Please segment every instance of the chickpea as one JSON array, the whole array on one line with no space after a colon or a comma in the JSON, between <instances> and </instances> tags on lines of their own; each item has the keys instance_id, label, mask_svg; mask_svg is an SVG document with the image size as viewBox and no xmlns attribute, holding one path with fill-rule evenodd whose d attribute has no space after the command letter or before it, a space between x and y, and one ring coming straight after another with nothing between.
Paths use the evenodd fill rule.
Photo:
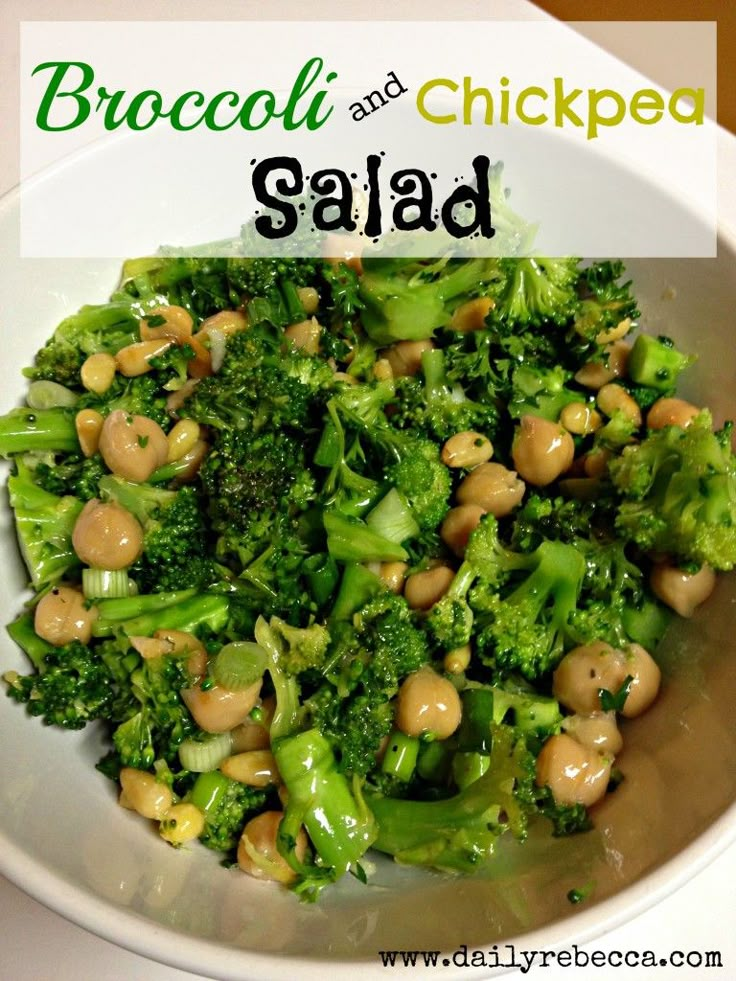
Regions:
<instances>
[{"instance_id":1,"label":"chickpea","mask_svg":"<svg viewBox=\"0 0 736 981\"><path fill-rule=\"evenodd\" d=\"M687 401L677 398L669 398L663 397L654 402L650 408L646 420L647 428L651 430L659 430L671 425L685 429L699 413L700 409Z\"/></svg>"},{"instance_id":2,"label":"chickpea","mask_svg":"<svg viewBox=\"0 0 736 981\"><path fill-rule=\"evenodd\" d=\"M379 569L379 577L391 592L398 594L403 592L408 567L407 563L398 561L394 562L385 562L380 564Z\"/></svg>"},{"instance_id":3,"label":"chickpea","mask_svg":"<svg viewBox=\"0 0 736 981\"><path fill-rule=\"evenodd\" d=\"M109 570L125 569L132 565L141 554L143 546L143 531L140 524L129 511L114 502L104 503L95 498L86 503L75 524L72 535L72 544L77 555L82 562L92 567Z\"/></svg>"},{"instance_id":4,"label":"chickpea","mask_svg":"<svg viewBox=\"0 0 736 981\"><path fill-rule=\"evenodd\" d=\"M627 317L623 319L615 326L602 331L597 334L595 338L597 344L602 345L609 344L622 338L628 333L632 326L632 319Z\"/></svg>"},{"instance_id":5,"label":"chickpea","mask_svg":"<svg viewBox=\"0 0 736 981\"><path fill-rule=\"evenodd\" d=\"M477 527L485 513L484 509L476 504L463 504L449 510L443 522L440 531L441 538L450 549L459 557L463 557L471 533Z\"/></svg>"},{"instance_id":6,"label":"chickpea","mask_svg":"<svg viewBox=\"0 0 736 981\"><path fill-rule=\"evenodd\" d=\"M595 478L604 476L607 472L608 466L608 462L613 455L610 450L603 448L594 451L585 455L583 465L585 475L590 478Z\"/></svg>"},{"instance_id":7,"label":"chickpea","mask_svg":"<svg viewBox=\"0 0 736 981\"><path fill-rule=\"evenodd\" d=\"M408 604L412 609L427 610L440 600L447 591L454 577L454 571L447 566L440 565L426 571L413 574L406 581L404 589L404 595Z\"/></svg>"},{"instance_id":8,"label":"chickpea","mask_svg":"<svg viewBox=\"0 0 736 981\"><path fill-rule=\"evenodd\" d=\"M316 319L316 317L289 326L284 330L284 335L296 349L300 350L309 355L315 355L319 352L322 327Z\"/></svg>"},{"instance_id":9,"label":"chickpea","mask_svg":"<svg viewBox=\"0 0 736 981\"><path fill-rule=\"evenodd\" d=\"M267 811L248 821L244 829L238 846L237 855L238 863L242 871L258 879L272 880L286 885L296 879L296 874L278 850L277 837L283 813L275 811ZM304 830L300 828L295 845L295 853L300 863L304 859L307 849L307 839Z\"/></svg>"},{"instance_id":10,"label":"chickpea","mask_svg":"<svg viewBox=\"0 0 736 981\"><path fill-rule=\"evenodd\" d=\"M322 255L326 262L334 266L338 266L342 263L355 270L358 275L362 275L362 254L364 245L361 239L355 235L350 235L333 232L328 232L322 240Z\"/></svg>"},{"instance_id":11,"label":"chickpea","mask_svg":"<svg viewBox=\"0 0 736 981\"><path fill-rule=\"evenodd\" d=\"M154 632L153 638L166 644L165 654L176 656L189 652L189 657L187 661L187 672L193 678L201 678L207 670L207 656L205 648L199 639L189 632L172 629L159 629Z\"/></svg>"},{"instance_id":12,"label":"chickpea","mask_svg":"<svg viewBox=\"0 0 736 981\"><path fill-rule=\"evenodd\" d=\"M384 357L389 361L394 377L404 377L416 375L420 371L422 354L434 348L432 340L413 341L405 340L396 343L387 348L384 353Z\"/></svg>"},{"instance_id":13,"label":"chickpea","mask_svg":"<svg viewBox=\"0 0 736 981\"><path fill-rule=\"evenodd\" d=\"M479 297L461 304L454 312L450 323L450 329L458 332L465 333L485 329L485 320L490 311L495 305L494 301L487 297Z\"/></svg>"},{"instance_id":14,"label":"chickpea","mask_svg":"<svg viewBox=\"0 0 736 981\"><path fill-rule=\"evenodd\" d=\"M632 677L628 695L620 714L627 718L633 718L638 716L648 709L657 697L661 681L661 671L651 655L639 644L629 644L625 651L626 658L625 663L626 673Z\"/></svg>"},{"instance_id":15,"label":"chickpea","mask_svg":"<svg viewBox=\"0 0 736 981\"><path fill-rule=\"evenodd\" d=\"M81 450L85 457L89 458L97 452L104 421L100 413L92 409L82 409L75 415L75 427Z\"/></svg>"},{"instance_id":16,"label":"chickpea","mask_svg":"<svg viewBox=\"0 0 736 981\"><path fill-rule=\"evenodd\" d=\"M59 585L44 595L35 607L34 618L34 629L39 636L54 646L61 647L76 640L86 644L91 638L92 623L96 619L97 611L95 607L87 608L85 598L79 590L65 585Z\"/></svg>"},{"instance_id":17,"label":"chickpea","mask_svg":"<svg viewBox=\"0 0 736 981\"><path fill-rule=\"evenodd\" d=\"M490 441L486 437L479 433L471 431L464 431L456 434L446 441L442 449L441 456L442 462L447 466L453 468L473 468L489 460L493 454L493 447Z\"/></svg>"},{"instance_id":18,"label":"chickpea","mask_svg":"<svg viewBox=\"0 0 736 981\"><path fill-rule=\"evenodd\" d=\"M598 711L587 715L575 714L565 718L561 727L578 742L585 747L601 752L608 756L615 757L623 747L623 740L617 725L615 711L606 712Z\"/></svg>"},{"instance_id":19,"label":"chickpea","mask_svg":"<svg viewBox=\"0 0 736 981\"><path fill-rule=\"evenodd\" d=\"M248 325L247 319L244 313L239 310L223 310L205 319L200 326L198 336L202 335L207 336L210 330L217 330L226 337L242 331L246 329Z\"/></svg>"},{"instance_id":20,"label":"chickpea","mask_svg":"<svg viewBox=\"0 0 736 981\"><path fill-rule=\"evenodd\" d=\"M270 735L268 730L264 725L254 722L249 716L246 720L231 731L232 741L232 749L234 754L239 754L257 750L266 750L270 748Z\"/></svg>"},{"instance_id":21,"label":"chickpea","mask_svg":"<svg viewBox=\"0 0 736 981\"><path fill-rule=\"evenodd\" d=\"M449 673L455 675L462 674L469 666L472 656L471 646L467 644L461 647L456 648L446 653L443 662L444 669Z\"/></svg>"},{"instance_id":22,"label":"chickpea","mask_svg":"<svg viewBox=\"0 0 736 981\"><path fill-rule=\"evenodd\" d=\"M228 778L252 787L261 788L281 782L275 759L269 749L255 749L238 753L227 758L220 764L220 771Z\"/></svg>"},{"instance_id":23,"label":"chickpea","mask_svg":"<svg viewBox=\"0 0 736 981\"><path fill-rule=\"evenodd\" d=\"M138 483L146 481L156 469L166 463L169 446L166 436L160 426L148 417L136 415L132 416L122 410L114 410L105 419L100 436L99 450L107 466L112 472L125 479Z\"/></svg>"},{"instance_id":24,"label":"chickpea","mask_svg":"<svg viewBox=\"0 0 736 981\"><path fill-rule=\"evenodd\" d=\"M152 773L128 767L124 767L120 772L120 781L125 801L134 810L143 817L158 820L162 820L173 804L173 796L169 787L157 781Z\"/></svg>"},{"instance_id":25,"label":"chickpea","mask_svg":"<svg viewBox=\"0 0 736 981\"><path fill-rule=\"evenodd\" d=\"M397 697L396 718L396 727L409 736L431 735L440 740L446 739L454 733L460 724L462 711L460 698L456 689L450 681L437 674L430 668L423 668L407 676L401 686Z\"/></svg>"},{"instance_id":26,"label":"chickpea","mask_svg":"<svg viewBox=\"0 0 736 981\"><path fill-rule=\"evenodd\" d=\"M126 377L137 377L147 373L152 370L150 363L152 359L161 355L174 343L170 338L163 338L158 340L147 340L134 343L120 349L115 356L117 370Z\"/></svg>"},{"instance_id":27,"label":"chickpea","mask_svg":"<svg viewBox=\"0 0 736 981\"><path fill-rule=\"evenodd\" d=\"M574 376L576 381L585 387L595 390L599 389L616 378L626 375L630 346L624 340L618 340L607 347L607 363L591 362L584 365Z\"/></svg>"},{"instance_id":28,"label":"chickpea","mask_svg":"<svg viewBox=\"0 0 736 981\"><path fill-rule=\"evenodd\" d=\"M563 805L581 804L591 806L601 799L606 791L610 777L611 761L593 749L584 746L567 734L558 734L549 738L544 745L537 760L536 771L536 782L538 786L549 786L556 803Z\"/></svg>"},{"instance_id":29,"label":"chickpea","mask_svg":"<svg viewBox=\"0 0 736 981\"><path fill-rule=\"evenodd\" d=\"M540 417L525 415L521 419L512 447L512 455L515 467L521 477L535 486L544 487L551 483L571 466L574 456L574 445L571 435L562 426Z\"/></svg>"},{"instance_id":30,"label":"chickpea","mask_svg":"<svg viewBox=\"0 0 736 981\"><path fill-rule=\"evenodd\" d=\"M316 289L312 287L298 287L297 294L306 314L311 315L316 313L319 305L319 295Z\"/></svg>"},{"instance_id":31,"label":"chickpea","mask_svg":"<svg viewBox=\"0 0 736 981\"><path fill-rule=\"evenodd\" d=\"M176 479L177 483L187 483L193 480L196 476L200 468L210 449L210 445L205 441L200 439L194 445L194 446L177 461L178 465L176 473Z\"/></svg>"},{"instance_id":32,"label":"chickpea","mask_svg":"<svg viewBox=\"0 0 736 981\"><path fill-rule=\"evenodd\" d=\"M204 732L215 733L228 732L243 723L256 704L260 693L262 679L242 691L234 692L217 685L206 690L196 687L182 690L181 695L194 720Z\"/></svg>"},{"instance_id":33,"label":"chickpea","mask_svg":"<svg viewBox=\"0 0 736 981\"><path fill-rule=\"evenodd\" d=\"M555 671L553 677L553 694L564 706L576 713L588 715L600 710L599 690L604 689L614 693L619 690L628 672L625 654L602 641L596 641L590 644L578 646L566 654Z\"/></svg>"},{"instance_id":34,"label":"chickpea","mask_svg":"<svg viewBox=\"0 0 736 981\"><path fill-rule=\"evenodd\" d=\"M80 372L81 381L84 388L96 394L102 394L108 390L112 384L116 373L116 364L115 359L112 355L100 352L89 356L82 365Z\"/></svg>"},{"instance_id":35,"label":"chickpea","mask_svg":"<svg viewBox=\"0 0 736 981\"><path fill-rule=\"evenodd\" d=\"M518 478L516 471L510 470L498 463L488 462L475 467L463 480L458 487L456 498L459 505L474 505L480 507L485 512L492 514L497 518L507 516L520 504L526 489L524 482Z\"/></svg>"},{"instance_id":36,"label":"chickpea","mask_svg":"<svg viewBox=\"0 0 736 981\"><path fill-rule=\"evenodd\" d=\"M168 449L167 462L175 462L185 457L194 447L200 439L201 430L199 424L190 419L183 419L176 423L167 436Z\"/></svg>"},{"instance_id":37,"label":"chickpea","mask_svg":"<svg viewBox=\"0 0 736 981\"><path fill-rule=\"evenodd\" d=\"M189 312L180 306L169 305L152 308L139 322L139 329L141 340L146 341L166 339L179 344L187 343L193 334L193 321ZM155 323L162 318L165 323ZM152 320L155 325L151 325Z\"/></svg>"},{"instance_id":38,"label":"chickpea","mask_svg":"<svg viewBox=\"0 0 736 981\"><path fill-rule=\"evenodd\" d=\"M716 575L712 568L704 564L696 573L689 573L667 563L657 563L650 574L650 585L656 596L682 617L691 618L697 607L709 597L715 588Z\"/></svg>"},{"instance_id":39,"label":"chickpea","mask_svg":"<svg viewBox=\"0 0 736 981\"><path fill-rule=\"evenodd\" d=\"M374 378L378 381L391 381L393 378L393 371L390 363L387 358L379 358L375 363L373 367L373 372Z\"/></svg>"},{"instance_id":40,"label":"chickpea","mask_svg":"<svg viewBox=\"0 0 736 981\"><path fill-rule=\"evenodd\" d=\"M176 847L198 838L204 829L205 821L203 813L194 805L190 803L179 803L172 806L167 812L160 825L160 834L162 838Z\"/></svg>"},{"instance_id":41,"label":"chickpea","mask_svg":"<svg viewBox=\"0 0 736 981\"><path fill-rule=\"evenodd\" d=\"M598 407L609 417L613 416L615 412L621 412L634 423L637 428L642 425L642 416L640 408L634 399L618 384L609 383L604 385L599 389L596 399Z\"/></svg>"},{"instance_id":42,"label":"chickpea","mask_svg":"<svg viewBox=\"0 0 736 981\"><path fill-rule=\"evenodd\" d=\"M199 379L193 378L189 378L181 387L171 393L166 400L166 410L171 415L175 415L178 410L183 406L187 399L193 392L199 383Z\"/></svg>"},{"instance_id":43,"label":"chickpea","mask_svg":"<svg viewBox=\"0 0 736 981\"><path fill-rule=\"evenodd\" d=\"M211 355L207 346L202 342L208 340L209 335L206 334L201 340L198 334L192 336L187 342L194 352L196 356L187 363L187 372L190 377L196 379L211 376L214 370Z\"/></svg>"},{"instance_id":44,"label":"chickpea","mask_svg":"<svg viewBox=\"0 0 736 981\"><path fill-rule=\"evenodd\" d=\"M602 426L602 420L600 414L584 402L573 402L564 407L560 415L560 422L568 431L576 435L587 435L594 432Z\"/></svg>"}]
</instances>

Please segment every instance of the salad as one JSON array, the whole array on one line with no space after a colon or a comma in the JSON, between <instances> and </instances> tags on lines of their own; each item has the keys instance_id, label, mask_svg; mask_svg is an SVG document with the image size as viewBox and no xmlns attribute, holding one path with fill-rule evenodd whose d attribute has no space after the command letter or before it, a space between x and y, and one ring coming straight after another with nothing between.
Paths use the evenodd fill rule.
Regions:
<instances>
[{"instance_id":1,"label":"salad","mask_svg":"<svg viewBox=\"0 0 736 981\"><path fill-rule=\"evenodd\" d=\"M308 900L348 872L364 880L370 847L405 863L468 873L488 866L504 833L522 839L534 821L560 836L591 827L591 809L625 777L625 720L647 711L662 684L655 653L672 613L689 617L736 561L736 472L729 424L715 432L709 411L676 396L678 377L695 360L667 339L639 332L637 303L617 261L583 265L574 258L398 259L194 258L172 255L130 260L109 303L87 306L63 321L28 370L27 403L0 418L0 454L12 461L8 495L34 596L7 631L32 662L28 675L5 671L6 693L48 724L76 730L95 720L109 729L111 749L97 768L120 785L120 803L156 825L174 847L198 840L250 875L283 883Z\"/></svg>"}]
</instances>

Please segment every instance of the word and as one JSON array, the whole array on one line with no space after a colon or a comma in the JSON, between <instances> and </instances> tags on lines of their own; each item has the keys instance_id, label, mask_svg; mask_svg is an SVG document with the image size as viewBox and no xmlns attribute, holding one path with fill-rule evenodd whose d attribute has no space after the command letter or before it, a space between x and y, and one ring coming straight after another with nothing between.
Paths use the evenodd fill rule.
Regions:
<instances>
[{"instance_id":1,"label":"word and","mask_svg":"<svg viewBox=\"0 0 736 981\"><path fill-rule=\"evenodd\" d=\"M397 98L408 91L397 77L394 70L386 74L389 80L381 91L377 89L367 94L359 101L353 103L348 107L354 121L360 121L370 114L387 105L389 101Z\"/></svg>"},{"instance_id":2,"label":"word and","mask_svg":"<svg viewBox=\"0 0 736 981\"><path fill-rule=\"evenodd\" d=\"M201 125L212 131L225 131L237 126L248 131L262 130L271 120L281 120L284 130L294 130L302 126L313 131L324 125L334 109L323 105L328 94L326 88L315 88L324 68L323 58L313 57L302 66L295 79L283 105L279 106L276 95L269 89L258 89L246 95L230 90L223 91L209 97L199 90L185 91L166 107L162 93L149 89L133 94L121 89L110 92L103 86L92 89L95 78L94 69L86 62L52 61L39 64L32 73L51 71L51 75L39 105L35 120L40 129L51 132L71 130L82 125L93 115L100 115L105 129L112 131L124 126L134 131L147 130L160 121L167 121L173 130L190 131ZM329 84L338 77L331 71L325 74L324 82Z\"/></svg>"},{"instance_id":3,"label":"word and","mask_svg":"<svg viewBox=\"0 0 736 981\"><path fill-rule=\"evenodd\" d=\"M336 168L320 170L306 178L298 158L278 156L262 160L254 166L252 184L257 201L278 214L278 221L270 214L261 214L255 220L256 231L268 240L282 239L294 233L302 220L310 221L315 230L355 232L353 189L348 173ZM481 236L489 240L495 233L492 223L489 180L490 162L488 156L477 156L472 160L473 184L458 184L439 207L435 206L431 178L422 170L413 168L398 170L390 176L388 183L393 198L398 198L391 209L391 231L435 231L438 226L435 216L439 218L445 230L456 239ZM370 154L366 159L367 212L364 227L357 232L375 240L385 231L380 180L382 155ZM315 199L309 216L302 209L307 188ZM457 219L462 208L463 222Z\"/></svg>"},{"instance_id":4,"label":"word and","mask_svg":"<svg viewBox=\"0 0 736 981\"><path fill-rule=\"evenodd\" d=\"M611 88L589 89L573 88L567 91L562 77L554 77L552 92L540 86L528 86L513 94L509 89L510 81L506 76L500 79L500 90L494 94L486 86L474 87L472 77L466 75L461 83L449 78L433 78L424 83L417 92L416 103L419 114L429 122L441 125L455 124L472 125L479 121L484 125L508 125L514 122L537 127L551 123L560 129L566 124L585 129L588 141L597 138L601 128L619 126L628 116L636 123L647 126L657 123L667 115L677 123L703 125L705 112L705 90L701 88L677 88L667 98L655 88L638 89L628 99ZM447 99L450 92L459 98Z\"/></svg>"}]
</instances>

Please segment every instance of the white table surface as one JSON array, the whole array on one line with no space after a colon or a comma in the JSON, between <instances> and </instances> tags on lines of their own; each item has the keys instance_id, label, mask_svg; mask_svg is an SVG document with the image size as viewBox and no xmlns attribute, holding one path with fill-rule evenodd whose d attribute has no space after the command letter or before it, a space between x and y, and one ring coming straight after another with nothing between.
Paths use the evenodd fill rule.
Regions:
<instances>
[{"instance_id":1,"label":"white table surface","mask_svg":"<svg viewBox=\"0 0 736 981\"><path fill-rule=\"evenodd\" d=\"M642 981L653 977L660 981L700 981L705 978L736 980L736 931L733 924L736 905L736 843L676 892L639 917L582 948L587 951L654 950L659 957L673 951L721 951L722 969L661 967L654 970L630 968L534 968L525 976L519 970L507 975L508 979L535 978L557 981L567 978L584 978L588 981ZM196 976L149 960L100 939L44 908L0 875L0 981L162 981L207 981L206 976ZM6 28L14 18L58 19L86 15L93 19L100 18L103 8L96 0L1 0ZM0 181L0 192L12 185L17 162L6 155L14 145L15 110L7 104L18 87L13 72L18 70L13 51L8 49L0 67L0 103L3 119L5 151ZM157 16L163 19L202 15L201 5L180 0L177 4L131 0L126 6L125 19L135 17L137 7L143 16ZM476 14L522 20L543 16L524 0L496 0L488 6L475 5ZM722 163L736 173L736 140L724 140ZM428 16L428 5L406 0L407 16ZM396 12L397 4L384 5L373 3L374 16ZM107 16L120 15L120 3L104 4ZM237 0L220 2L231 14L237 9ZM727 214L736 215L733 188ZM14 44L7 32L3 38L4 47ZM452 15L459 16L460 8L455 4Z\"/></svg>"}]
</instances>

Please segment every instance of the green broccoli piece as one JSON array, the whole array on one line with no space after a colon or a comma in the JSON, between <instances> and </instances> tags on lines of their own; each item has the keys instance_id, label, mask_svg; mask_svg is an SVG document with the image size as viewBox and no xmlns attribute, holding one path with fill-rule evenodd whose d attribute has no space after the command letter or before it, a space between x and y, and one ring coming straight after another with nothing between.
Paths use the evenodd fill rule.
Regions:
<instances>
[{"instance_id":1,"label":"green broccoli piece","mask_svg":"<svg viewBox=\"0 0 736 981\"><path fill-rule=\"evenodd\" d=\"M526 363L514 369L511 378L512 391L508 409L512 418L518 419L527 414L539 416L552 421L557 421L563 408L571 402L586 402L586 396L567 387L572 375L559 366L552 368L540 368Z\"/></svg>"},{"instance_id":2,"label":"green broccoli piece","mask_svg":"<svg viewBox=\"0 0 736 981\"><path fill-rule=\"evenodd\" d=\"M7 459L11 454L58 452L79 453L80 449L75 426L75 409L57 408L36 410L28 408L15 408L0 418L0 456Z\"/></svg>"},{"instance_id":3,"label":"green broccoli piece","mask_svg":"<svg viewBox=\"0 0 736 981\"><path fill-rule=\"evenodd\" d=\"M627 447L608 464L611 479L622 498L616 519L616 529L626 540L634 542L642 549L672 554L681 562L706 563L718 570L730 570L736 563L736 466L730 444L730 427L714 434L710 413L703 411L684 429L673 425L651 432L638 444Z\"/></svg>"},{"instance_id":4,"label":"green broccoli piece","mask_svg":"<svg viewBox=\"0 0 736 981\"><path fill-rule=\"evenodd\" d=\"M449 325L454 310L466 300L489 293L502 278L497 259L455 259L423 260L368 258L363 261L363 274L360 279L359 294L364 307L360 319L369 337L378 345L387 345L400 340L420 340L428 338L438 329Z\"/></svg>"},{"instance_id":5,"label":"green broccoli piece","mask_svg":"<svg viewBox=\"0 0 736 981\"><path fill-rule=\"evenodd\" d=\"M269 622L270 629L286 644L280 655L279 661L281 669L291 675L297 675L309 670L318 670L323 667L330 642L330 636L326 627L316 623L304 628L295 627L273 616Z\"/></svg>"},{"instance_id":6,"label":"green broccoli piece","mask_svg":"<svg viewBox=\"0 0 736 981\"><path fill-rule=\"evenodd\" d=\"M538 327L547 322L559 325L566 324L578 308L579 300L576 287L579 275L577 258L545 258L536 256L518 259L504 259L499 262L506 281L501 290L497 292L494 307L490 315L493 321L519 325Z\"/></svg>"},{"instance_id":7,"label":"green broccoli piece","mask_svg":"<svg viewBox=\"0 0 736 981\"><path fill-rule=\"evenodd\" d=\"M165 374L161 376L155 371L133 378L126 378L118 374L106 392L100 395L92 392L86 392L80 396L77 409L91 408L105 416L116 410L121 410L131 415L141 415L153 419L166 431L171 425L171 417L166 408L167 391L163 386L168 383L169 376Z\"/></svg>"},{"instance_id":8,"label":"green broccoli piece","mask_svg":"<svg viewBox=\"0 0 736 981\"><path fill-rule=\"evenodd\" d=\"M205 827L199 839L205 846L213 850L229 853L233 853L236 849L244 827L250 818L263 809L267 798L266 792L229 779L216 770L198 775L186 798L205 814Z\"/></svg>"},{"instance_id":9,"label":"green broccoli piece","mask_svg":"<svg viewBox=\"0 0 736 981\"><path fill-rule=\"evenodd\" d=\"M591 342L595 342L598 335L616 326L624 319L636 320L639 316L636 300L631 293L631 281L619 282L625 270L621 261L604 261L599 263L595 263L581 270L578 288L581 300L574 319L575 330L580 336Z\"/></svg>"},{"instance_id":10,"label":"green broccoli piece","mask_svg":"<svg viewBox=\"0 0 736 981\"><path fill-rule=\"evenodd\" d=\"M632 347L627 364L627 371L633 382L656 390L659 396L673 393L680 373L697 359L693 356L687 356L678 351L671 340L665 337L654 338L640 333Z\"/></svg>"}]
</instances>

